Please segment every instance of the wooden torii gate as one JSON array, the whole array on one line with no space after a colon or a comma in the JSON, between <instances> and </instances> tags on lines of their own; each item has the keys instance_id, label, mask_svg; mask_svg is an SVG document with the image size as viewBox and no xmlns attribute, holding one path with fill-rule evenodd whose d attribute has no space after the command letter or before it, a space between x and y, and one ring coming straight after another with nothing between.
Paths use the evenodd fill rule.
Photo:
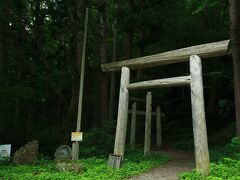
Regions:
<instances>
[{"instance_id":1,"label":"wooden torii gate","mask_svg":"<svg viewBox=\"0 0 240 180\"><path fill-rule=\"evenodd\" d=\"M230 40L223 41L200 45L157 54L128 60L105 64L101 65L103 72L121 71L121 77L119 99L118 114L114 150L114 155L120 156L122 161L123 160L125 148L125 144L127 125L129 94L129 90L145 89L150 88L171 87L175 86L190 85L191 89L192 116L193 120L193 128L194 140L195 156L196 168L201 174L205 176L209 174L209 156L206 125L205 114L203 91L201 58L205 58L216 57L230 54L229 47ZM190 60L190 76L185 76L162 79L139 82L130 84L130 69L137 69L183 62Z\"/></svg>"},{"instance_id":2,"label":"wooden torii gate","mask_svg":"<svg viewBox=\"0 0 240 180\"><path fill-rule=\"evenodd\" d=\"M153 116L156 118L156 144L159 149L162 145L162 139L161 120L161 115L162 117L161 111L161 107L160 105L156 105L156 112L153 112L152 109L152 96L151 92L148 92L147 95L146 100L140 98L130 97L129 99L134 101L132 105L132 109L128 111L128 114L131 114L131 119L130 138L130 145L131 149L134 149L135 148L135 144L136 124L136 116L139 115L145 115L146 119L145 120L145 133L144 154L145 156L149 155L148 151L147 153L148 148L150 153L151 141L151 125L152 124L148 125L150 121L151 124L152 115ZM137 104L136 100L146 103L146 112L137 110ZM149 141L150 138L150 143L146 142Z\"/></svg>"}]
</instances>

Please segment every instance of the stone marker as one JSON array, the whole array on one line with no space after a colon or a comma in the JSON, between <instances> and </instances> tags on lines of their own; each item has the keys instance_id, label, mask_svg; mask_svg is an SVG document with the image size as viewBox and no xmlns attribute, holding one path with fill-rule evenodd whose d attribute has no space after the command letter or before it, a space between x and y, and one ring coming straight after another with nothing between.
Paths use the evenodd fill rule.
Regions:
<instances>
[{"instance_id":1,"label":"stone marker","mask_svg":"<svg viewBox=\"0 0 240 180\"><path fill-rule=\"evenodd\" d=\"M36 140L29 142L25 145L20 148L20 149L16 151L13 157L13 163L18 164L30 164L34 163L37 159L38 155L38 152L39 144L37 140Z\"/></svg>"},{"instance_id":2,"label":"stone marker","mask_svg":"<svg viewBox=\"0 0 240 180\"><path fill-rule=\"evenodd\" d=\"M63 172L68 171L81 172L83 169L83 165L76 162L72 162L72 152L71 148L67 145L61 145L60 147L56 149L54 156L55 156L55 166L56 170Z\"/></svg>"},{"instance_id":3,"label":"stone marker","mask_svg":"<svg viewBox=\"0 0 240 180\"><path fill-rule=\"evenodd\" d=\"M72 157L72 152L71 148L67 145L61 145L61 146L57 148L54 155L55 157L55 162L67 162L71 161Z\"/></svg>"}]
</instances>

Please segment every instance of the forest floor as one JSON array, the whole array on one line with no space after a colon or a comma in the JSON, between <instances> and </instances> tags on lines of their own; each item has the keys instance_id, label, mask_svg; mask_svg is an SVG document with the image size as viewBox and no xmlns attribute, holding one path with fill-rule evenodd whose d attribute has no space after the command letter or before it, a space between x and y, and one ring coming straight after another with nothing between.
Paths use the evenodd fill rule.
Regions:
<instances>
[{"instance_id":1,"label":"forest floor","mask_svg":"<svg viewBox=\"0 0 240 180\"><path fill-rule=\"evenodd\" d=\"M161 152L161 153L166 154L170 157L170 160L166 163L165 164L151 170L141 175L130 178L127 180L175 180L179 179L178 174L183 172L187 172L191 171L194 167L195 163L194 162L194 154L190 152L183 151L171 148L164 148Z\"/></svg>"}]
</instances>

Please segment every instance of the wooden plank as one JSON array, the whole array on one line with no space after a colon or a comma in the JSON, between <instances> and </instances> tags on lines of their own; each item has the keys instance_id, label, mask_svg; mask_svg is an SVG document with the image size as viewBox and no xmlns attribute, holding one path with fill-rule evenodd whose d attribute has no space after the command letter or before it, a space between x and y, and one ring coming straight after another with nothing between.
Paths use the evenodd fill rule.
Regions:
<instances>
[{"instance_id":1,"label":"wooden plank","mask_svg":"<svg viewBox=\"0 0 240 180\"><path fill-rule=\"evenodd\" d=\"M126 135L127 125L128 109L129 93L127 87L129 83L130 79L130 72L129 68L125 67L122 68L121 79L119 97L119 101L118 112L117 123L115 140L114 153L115 155L124 156L125 144Z\"/></svg>"},{"instance_id":2,"label":"wooden plank","mask_svg":"<svg viewBox=\"0 0 240 180\"><path fill-rule=\"evenodd\" d=\"M144 111L136 111L136 115L146 115L146 112ZM152 112L151 114L152 116L156 116L158 114L156 112ZM132 114L133 112L134 111L130 110L129 109L128 114Z\"/></svg>"},{"instance_id":3,"label":"wooden plank","mask_svg":"<svg viewBox=\"0 0 240 180\"><path fill-rule=\"evenodd\" d=\"M157 135L156 140L157 138L157 146L159 149L162 145L162 135L161 120L161 106L157 106L157 111L156 109L157 114L156 123Z\"/></svg>"},{"instance_id":4,"label":"wooden plank","mask_svg":"<svg viewBox=\"0 0 240 180\"><path fill-rule=\"evenodd\" d=\"M201 60L199 56L195 55L194 55L190 57L190 71L192 80L191 83L191 99L192 107L193 127L194 139L195 155L196 169L204 176L205 176L209 175L210 171L210 166L209 153L208 146L207 133L205 115L204 101L203 90L202 69Z\"/></svg>"},{"instance_id":5,"label":"wooden plank","mask_svg":"<svg viewBox=\"0 0 240 180\"><path fill-rule=\"evenodd\" d=\"M151 143L151 115L152 109L151 105L152 101L152 96L151 92L149 92L147 93L146 102L146 112L145 129L145 133L144 150L144 155L145 157L150 155Z\"/></svg>"},{"instance_id":6,"label":"wooden plank","mask_svg":"<svg viewBox=\"0 0 240 180\"><path fill-rule=\"evenodd\" d=\"M109 156L108 162L108 166L115 169L120 169L120 168L122 164L122 157L117 155L111 154Z\"/></svg>"},{"instance_id":7,"label":"wooden plank","mask_svg":"<svg viewBox=\"0 0 240 180\"><path fill-rule=\"evenodd\" d=\"M191 77L189 76L183 76L181 77L177 77L162 79L146 81L134 83L128 85L128 90L132 90L147 89L151 88L168 87L179 86L186 85L190 84L191 80Z\"/></svg>"},{"instance_id":8,"label":"wooden plank","mask_svg":"<svg viewBox=\"0 0 240 180\"><path fill-rule=\"evenodd\" d=\"M135 147L135 141L136 125L136 116L137 104L135 101L132 106L132 111L131 124L130 139L130 145L131 149L134 149Z\"/></svg>"},{"instance_id":9,"label":"wooden plank","mask_svg":"<svg viewBox=\"0 0 240 180\"><path fill-rule=\"evenodd\" d=\"M123 66L128 67L131 69L138 69L143 68L152 67L169 64L178 63L186 61L188 61L190 56L194 54L195 54L201 57L201 58L205 58L216 57L229 54L229 44L230 40L225 40L223 41L222 41L211 43L194 46L176 50L166 52L148 56L133 59L129 60L120 61L113 63L102 64L102 69L104 72L119 71Z\"/></svg>"}]
</instances>

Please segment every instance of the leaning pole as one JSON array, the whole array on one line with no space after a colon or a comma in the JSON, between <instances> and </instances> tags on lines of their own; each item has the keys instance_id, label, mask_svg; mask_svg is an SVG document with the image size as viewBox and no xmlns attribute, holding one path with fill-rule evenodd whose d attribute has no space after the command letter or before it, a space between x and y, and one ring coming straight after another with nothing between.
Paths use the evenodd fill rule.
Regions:
<instances>
[{"instance_id":1,"label":"leaning pole","mask_svg":"<svg viewBox=\"0 0 240 180\"><path fill-rule=\"evenodd\" d=\"M76 132L80 132L81 128L81 124L82 110L83 92L84 80L85 62L86 52L87 36L88 20L88 14L89 10L90 9L86 8L86 15L85 19L84 36L83 44L82 55L81 69L80 80L79 96L78 105L78 110L77 121ZM78 160L79 156L79 141L74 141L72 144L72 160Z\"/></svg>"}]
</instances>

